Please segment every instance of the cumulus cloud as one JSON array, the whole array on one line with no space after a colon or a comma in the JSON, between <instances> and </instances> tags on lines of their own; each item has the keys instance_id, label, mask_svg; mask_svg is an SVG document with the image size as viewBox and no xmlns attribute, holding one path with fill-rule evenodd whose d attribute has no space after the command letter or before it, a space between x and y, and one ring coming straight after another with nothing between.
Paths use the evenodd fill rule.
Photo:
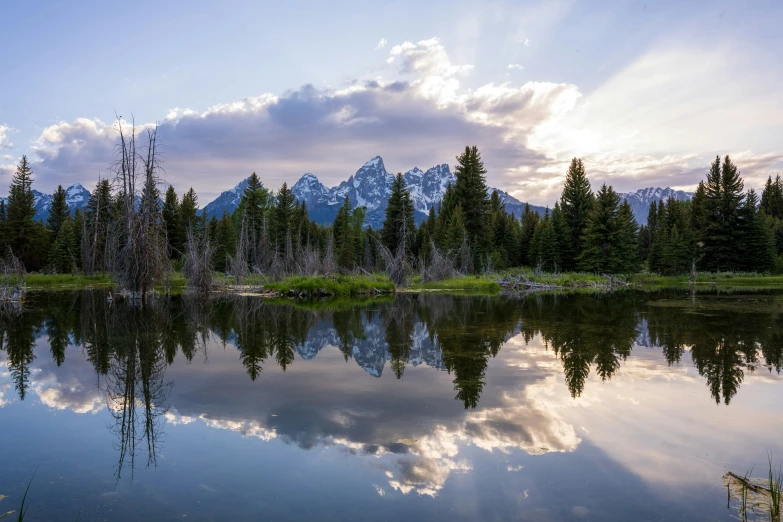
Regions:
<instances>
[{"instance_id":1,"label":"cumulus cloud","mask_svg":"<svg viewBox=\"0 0 783 522\"><path fill-rule=\"evenodd\" d=\"M512 70L521 70L525 68L520 64L515 64L517 63L513 64L508 64L507 69Z\"/></svg>"},{"instance_id":2,"label":"cumulus cloud","mask_svg":"<svg viewBox=\"0 0 783 522\"><path fill-rule=\"evenodd\" d=\"M660 184L689 189L701 178L715 146L721 153L744 153L740 168L751 186L782 165L780 154L753 150L749 141L727 139L752 130L752 118L733 130L714 123L716 103L739 97L736 86L723 87L708 97L687 86L693 74L703 74L699 89L714 91L710 86L720 84L720 55L693 53L688 54L660 52L642 57L586 96L573 84L537 81L480 84L469 90L464 84L474 65L454 63L439 38L390 46L385 76L361 77L335 89L307 85L279 94L266 93L200 110L173 108L159 120L167 179L181 192L192 185L204 204L254 171L274 190L284 182L294 183L304 172L314 172L328 187L346 179L370 157L381 155L390 171L404 171L416 166L427 167L451 160L467 144L476 144L482 152L490 183L532 203L549 204L557 198L568 161L574 156L584 156L593 185L606 181L622 191ZM80 118L47 127L31 146L37 189L46 191L78 181L89 187L112 163L116 132L109 120ZM730 119L738 122L743 107L755 115L764 102L748 101L731 108ZM0 182L8 181L14 166L10 163L0 165ZM771 129L779 128L770 109L761 120ZM710 99L696 103L698 114L687 105L696 97ZM509 64L512 71L520 64Z\"/></svg>"},{"instance_id":3,"label":"cumulus cloud","mask_svg":"<svg viewBox=\"0 0 783 522\"><path fill-rule=\"evenodd\" d=\"M385 38L381 38L381 39L378 43L375 48L375 50L377 50L381 49L386 46L388 42L387 41Z\"/></svg>"},{"instance_id":4,"label":"cumulus cloud","mask_svg":"<svg viewBox=\"0 0 783 522\"><path fill-rule=\"evenodd\" d=\"M8 125L0 124L0 150L13 148L13 143L11 143L9 136L11 129Z\"/></svg>"}]
</instances>

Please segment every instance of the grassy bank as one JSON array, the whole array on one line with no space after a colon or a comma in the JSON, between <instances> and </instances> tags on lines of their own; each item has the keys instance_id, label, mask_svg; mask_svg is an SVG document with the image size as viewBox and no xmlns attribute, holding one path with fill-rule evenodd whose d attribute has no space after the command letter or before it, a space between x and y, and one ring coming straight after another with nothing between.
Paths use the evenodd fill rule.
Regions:
<instances>
[{"instance_id":1,"label":"grassy bank","mask_svg":"<svg viewBox=\"0 0 783 522\"><path fill-rule=\"evenodd\" d=\"M25 275L25 283L28 290L45 290L68 289L97 288L106 288L114 286L114 282L109 275L97 275L93 276L62 274L42 274L33 273ZM184 288L186 282L184 276L180 273L174 273L170 281L172 288L177 289Z\"/></svg>"},{"instance_id":2,"label":"grassy bank","mask_svg":"<svg viewBox=\"0 0 783 522\"><path fill-rule=\"evenodd\" d=\"M463 276L435 282L422 282L420 277L415 276L408 285L400 290L410 292L436 292L492 295L501 291L504 286L498 283L512 279L524 281L524 285L517 286L515 290L560 290L601 289L609 286L609 277L592 273L536 273L528 269L513 269L493 274ZM260 276L247 278L244 284L284 296L291 295L316 296L357 296L394 293L397 289L394 284L383 274L367 275L307 276L290 276L275 282L264 281ZM783 288L783 274L733 273L697 273L695 279L688 275L669 276L647 273L614 276L613 283L617 286L627 286L642 290L650 289L683 288L693 284L699 287L768 289ZM89 276L62 274L26 274L27 290L50 290L112 287L114 283L108 275ZM184 276L177 271L171 279L171 290L177 293L184 291L186 283ZM234 283L233 279L216 275L215 283L230 291Z\"/></svg>"},{"instance_id":3,"label":"grassy bank","mask_svg":"<svg viewBox=\"0 0 783 522\"><path fill-rule=\"evenodd\" d=\"M393 293L396 289L395 285L384 275L359 276L353 275L346 276L339 275L337 276L291 276L276 282L269 282L264 285L264 290L278 293L282 295L303 294L310 296L326 295L335 296L367 295L381 293Z\"/></svg>"},{"instance_id":4,"label":"grassy bank","mask_svg":"<svg viewBox=\"0 0 783 522\"><path fill-rule=\"evenodd\" d=\"M405 290L412 291L434 291L448 293L461 293L494 294L502 290L495 277L485 275L483 276L468 276L452 278L441 281L422 282L418 276L414 278Z\"/></svg>"}]
</instances>

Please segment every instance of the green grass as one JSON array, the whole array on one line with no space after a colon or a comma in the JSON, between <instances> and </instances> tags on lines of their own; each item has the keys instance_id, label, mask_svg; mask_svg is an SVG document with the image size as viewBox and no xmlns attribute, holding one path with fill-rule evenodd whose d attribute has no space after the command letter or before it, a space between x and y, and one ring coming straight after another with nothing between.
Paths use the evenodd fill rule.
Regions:
<instances>
[{"instance_id":1,"label":"green grass","mask_svg":"<svg viewBox=\"0 0 783 522\"><path fill-rule=\"evenodd\" d=\"M779 468L775 470L772 463L771 458L768 453L769 466L768 487L770 494L770 516L771 520L780 520L781 502L781 496L783 493L783 469Z\"/></svg>"},{"instance_id":2,"label":"green grass","mask_svg":"<svg viewBox=\"0 0 783 522\"><path fill-rule=\"evenodd\" d=\"M500 286L497 282L494 277L482 276L464 276L438 281L431 281L422 283L419 277L414 278L407 288L413 290L468 293L493 294L500 292Z\"/></svg>"},{"instance_id":3,"label":"green grass","mask_svg":"<svg viewBox=\"0 0 783 522\"><path fill-rule=\"evenodd\" d=\"M264 289L276 292L285 295L292 291L298 294L302 293L316 295L323 293L335 296L346 296L368 294L375 292L390 293L396 290L395 285L384 275L361 276L351 275L340 275L336 276L290 276L279 281L266 283Z\"/></svg>"},{"instance_id":4,"label":"green grass","mask_svg":"<svg viewBox=\"0 0 783 522\"><path fill-rule=\"evenodd\" d=\"M99 286L110 286L114 283L108 275L104 276L100 275L90 276L79 275L75 276L68 274L36 274L34 273L25 275L25 281L28 289L46 289L58 287L76 287Z\"/></svg>"},{"instance_id":5,"label":"green grass","mask_svg":"<svg viewBox=\"0 0 783 522\"><path fill-rule=\"evenodd\" d=\"M62 274L45 274L31 273L25 275L25 282L28 290L74 289L93 287L109 287L114 286L114 282L109 275L97 275L93 276ZM184 276L180 273L174 273L171 279L171 286L173 289L184 288L186 283Z\"/></svg>"}]
</instances>

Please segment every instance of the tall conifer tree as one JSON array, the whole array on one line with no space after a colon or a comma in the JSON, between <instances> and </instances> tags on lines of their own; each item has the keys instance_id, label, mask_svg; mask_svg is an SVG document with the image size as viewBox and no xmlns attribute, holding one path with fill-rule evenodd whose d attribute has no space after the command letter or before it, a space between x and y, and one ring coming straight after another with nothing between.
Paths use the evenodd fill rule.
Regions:
<instances>
[{"instance_id":1,"label":"tall conifer tree","mask_svg":"<svg viewBox=\"0 0 783 522\"><path fill-rule=\"evenodd\" d=\"M578 158L573 158L567 172L565 183L561 196L560 205L569 229L570 239L561 247L563 267L567 270L572 270L576 268L577 260L583 249L582 241L589 215L594 203L594 199L582 160Z\"/></svg>"},{"instance_id":2,"label":"tall conifer tree","mask_svg":"<svg viewBox=\"0 0 783 522\"><path fill-rule=\"evenodd\" d=\"M385 219L380 233L382 242L392 254L396 254L401 245L405 242L405 248L409 255L412 253L416 230L414 220L414 210L412 201L404 179L400 172L395 177L391 187L391 193L385 213Z\"/></svg>"}]
</instances>

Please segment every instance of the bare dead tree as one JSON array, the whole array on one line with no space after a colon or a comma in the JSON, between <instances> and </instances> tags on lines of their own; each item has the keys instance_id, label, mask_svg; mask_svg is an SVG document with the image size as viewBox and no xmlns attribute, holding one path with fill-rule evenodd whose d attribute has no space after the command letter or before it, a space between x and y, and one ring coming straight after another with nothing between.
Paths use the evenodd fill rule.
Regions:
<instances>
[{"instance_id":1,"label":"bare dead tree","mask_svg":"<svg viewBox=\"0 0 783 522\"><path fill-rule=\"evenodd\" d=\"M200 295L208 295L212 288L213 280L212 260L214 249L210 243L209 239L205 237L201 240L193 234L192 230L188 229L187 234L183 267L183 271L186 279L187 289Z\"/></svg>"},{"instance_id":2,"label":"bare dead tree","mask_svg":"<svg viewBox=\"0 0 783 522\"><path fill-rule=\"evenodd\" d=\"M0 301L16 301L21 299L25 292L25 270L23 264L13 253L9 245L6 256L0 260Z\"/></svg>"},{"instance_id":3,"label":"bare dead tree","mask_svg":"<svg viewBox=\"0 0 783 522\"><path fill-rule=\"evenodd\" d=\"M136 145L137 131L133 121L128 132L119 117L116 124L119 137L116 149L117 159L113 165L121 210L111 227L107 253L111 258L111 270L116 281L122 290L129 292L132 298L139 298L144 302L147 296L169 271L169 262L165 229L159 199L158 184L162 181L159 148L157 137L157 127L146 129L146 144L139 150Z\"/></svg>"},{"instance_id":4,"label":"bare dead tree","mask_svg":"<svg viewBox=\"0 0 783 522\"><path fill-rule=\"evenodd\" d=\"M442 252L431 239L429 265L424 258L420 258L419 265L421 275L423 281L440 281L461 275L459 271L455 268L455 257L454 253Z\"/></svg>"}]
</instances>

